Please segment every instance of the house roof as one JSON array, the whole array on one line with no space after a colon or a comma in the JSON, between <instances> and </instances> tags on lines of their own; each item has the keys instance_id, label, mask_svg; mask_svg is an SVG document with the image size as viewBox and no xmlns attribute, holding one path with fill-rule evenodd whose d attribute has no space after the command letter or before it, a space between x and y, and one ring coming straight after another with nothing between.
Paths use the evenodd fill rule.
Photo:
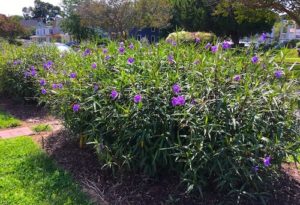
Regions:
<instances>
[{"instance_id":1,"label":"house roof","mask_svg":"<svg viewBox=\"0 0 300 205\"><path fill-rule=\"evenodd\" d=\"M21 20L21 22L20 22L23 27L27 28L32 27L36 27L37 26L39 22L37 20L31 19L29 20Z\"/></svg>"}]
</instances>

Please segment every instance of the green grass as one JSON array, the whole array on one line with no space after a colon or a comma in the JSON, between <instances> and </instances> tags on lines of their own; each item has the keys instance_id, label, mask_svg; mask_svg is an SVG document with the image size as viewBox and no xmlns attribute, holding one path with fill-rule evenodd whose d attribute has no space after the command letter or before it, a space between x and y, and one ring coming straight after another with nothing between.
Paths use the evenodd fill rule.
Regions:
<instances>
[{"instance_id":1,"label":"green grass","mask_svg":"<svg viewBox=\"0 0 300 205\"><path fill-rule=\"evenodd\" d=\"M0 110L0 129L3 128L7 128L16 127L20 125L21 123L21 121L15 118L9 114L5 112Z\"/></svg>"},{"instance_id":2,"label":"green grass","mask_svg":"<svg viewBox=\"0 0 300 205\"><path fill-rule=\"evenodd\" d=\"M50 125L46 124L41 124L37 125L33 127L32 126L32 130L38 133L41 132L45 132L52 131L52 127Z\"/></svg>"},{"instance_id":3,"label":"green grass","mask_svg":"<svg viewBox=\"0 0 300 205\"><path fill-rule=\"evenodd\" d=\"M56 167L55 163L28 137L19 137L19 138L4 140L0 140L0 204L3 205L71 205L82 205L91 204L85 195L80 191L79 186L75 184L69 174Z\"/></svg>"}]
</instances>

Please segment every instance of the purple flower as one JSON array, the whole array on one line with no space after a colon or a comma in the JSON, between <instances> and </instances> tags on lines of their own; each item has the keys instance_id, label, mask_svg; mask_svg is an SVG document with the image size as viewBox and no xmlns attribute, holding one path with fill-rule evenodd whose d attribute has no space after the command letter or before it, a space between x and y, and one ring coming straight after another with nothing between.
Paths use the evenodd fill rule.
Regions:
<instances>
[{"instance_id":1,"label":"purple flower","mask_svg":"<svg viewBox=\"0 0 300 205\"><path fill-rule=\"evenodd\" d=\"M57 84L57 87L60 89L64 88L63 87L63 85L64 84L61 83Z\"/></svg>"},{"instance_id":2,"label":"purple flower","mask_svg":"<svg viewBox=\"0 0 300 205\"><path fill-rule=\"evenodd\" d=\"M259 166L257 165L255 166L253 166L252 169L255 173L256 172L259 170Z\"/></svg>"},{"instance_id":3,"label":"purple flower","mask_svg":"<svg viewBox=\"0 0 300 205\"><path fill-rule=\"evenodd\" d=\"M74 72L73 72L71 73L70 74L70 78L75 79L77 76L78 75Z\"/></svg>"},{"instance_id":4,"label":"purple flower","mask_svg":"<svg viewBox=\"0 0 300 205\"><path fill-rule=\"evenodd\" d=\"M45 86L46 84L46 80L44 79L40 79L40 81L39 81L41 86Z\"/></svg>"},{"instance_id":5,"label":"purple flower","mask_svg":"<svg viewBox=\"0 0 300 205\"><path fill-rule=\"evenodd\" d=\"M241 79L241 75L235 75L233 78L234 81L240 81Z\"/></svg>"},{"instance_id":6,"label":"purple flower","mask_svg":"<svg viewBox=\"0 0 300 205\"><path fill-rule=\"evenodd\" d=\"M58 87L58 84L52 84L52 88L55 89L59 88Z\"/></svg>"},{"instance_id":7,"label":"purple flower","mask_svg":"<svg viewBox=\"0 0 300 205\"><path fill-rule=\"evenodd\" d=\"M120 54L124 54L125 52L125 48L123 47L119 47L119 49L118 49Z\"/></svg>"},{"instance_id":8,"label":"purple flower","mask_svg":"<svg viewBox=\"0 0 300 205\"><path fill-rule=\"evenodd\" d=\"M119 45L120 47L124 47L124 42L120 42Z\"/></svg>"},{"instance_id":9,"label":"purple flower","mask_svg":"<svg viewBox=\"0 0 300 205\"><path fill-rule=\"evenodd\" d=\"M218 46L211 46L211 49L212 53L216 53L218 50Z\"/></svg>"},{"instance_id":10,"label":"purple flower","mask_svg":"<svg viewBox=\"0 0 300 205\"><path fill-rule=\"evenodd\" d=\"M196 60L192 63L195 65L201 64L200 63L200 61L198 60Z\"/></svg>"},{"instance_id":11,"label":"purple flower","mask_svg":"<svg viewBox=\"0 0 300 205\"><path fill-rule=\"evenodd\" d=\"M267 34L266 33L262 33L261 37L260 38L261 41L266 41L267 39Z\"/></svg>"},{"instance_id":12,"label":"purple flower","mask_svg":"<svg viewBox=\"0 0 300 205\"><path fill-rule=\"evenodd\" d=\"M21 60L15 60L13 63L13 65L20 65L22 63Z\"/></svg>"},{"instance_id":13,"label":"purple flower","mask_svg":"<svg viewBox=\"0 0 300 205\"><path fill-rule=\"evenodd\" d=\"M167 39L167 41L166 39L167 43L171 44L173 41L172 39Z\"/></svg>"},{"instance_id":14,"label":"purple flower","mask_svg":"<svg viewBox=\"0 0 300 205\"><path fill-rule=\"evenodd\" d=\"M34 66L31 66L30 73L32 77L33 75L33 77L37 75L37 71L36 71Z\"/></svg>"},{"instance_id":15,"label":"purple flower","mask_svg":"<svg viewBox=\"0 0 300 205\"><path fill-rule=\"evenodd\" d=\"M98 84L94 84L94 92L95 92L99 89L99 85Z\"/></svg>"},{"instance_id":16,"label":"purple flower","mask_svg":"<svg viewBox=\"0 0 300 205\"><path fill-rule=\"evenodd\" d=\"M177 97L173 97L171 102L173 107L177 106L181 106L185 105L185 97L183 96L179 96Z\"/></svg>"},{"instance_id":17,"label":"purple flower","mask_svg":"<svg viewBox=\"0 0 300 205\"><path fill-rule=\"evenodd\" d=\"M274 72L275 77L277 78L281 78L284 74L285 73L281 70L278 70Z\"/></svg>"},{"instance_id":18,"label":"purple flower","mask_svg":"<svg viewBox=\"0 0 300 205\"><path fill-rule=\"evenodd\" d=\"M207 50L211 48L211 44L209 43L207 43L205 47L206 51Z\"/></svg>"},{"instance_id":19,"label":"purple flower","mask_svg":"<svg viewBox=\"0 0 300 205\"><path fill-rule=\"evenodd\" d=\"M30 72L26 71L25 73L24 71L24 77L27 78L30 76Z\"/></svg>"},{"instance_id":20,"label":"purple flower","mask_svg":"<svg viewBox=\"0 0 300 205\"><path fill-rule=\"evenodd\" d=\"M255 64L258 63L259 59L257 56L253 56L255 57L252 57L251 62Z\"/></svg>"},{"instance_id":21,"label":"purple flower","mask_svg":"<svg viewBox=\"0 0 300 205\"><path fill-rule=\"evenodd\" d=\"M105 58L106 61L110 60L111 57L108 55L106 55Z\"/></svg>"},{"instance_id":22,"label":"purple flower","mask_svg":"<svg viewBox=\"0 0 300 205\"><path fill-rule=\"evenodd\" d=\"M172 45L175 46L177 45L177 42L176 41L172 41Z\"/></svg>"},{"instance_id":23,"label":"purple flower","mask_svg":"<svg viewBox=\"0 0 300 205\"><path fill-rule=\"evenodd\" d=\"M131 57L129 58L128 58L127 62L130 66L131 65L135 62L135 59Z\"/></svg>"},{"instance_id":24,"label":"purple flower","mask_svg":"<svg viewBox=\"0 0 300 205\"><path fill-rule=\"evenodd\" d=\"M97 67L97 65L94 61L94 63L92 63L91 67L94 69L98 68Z\"/></svg>"},{"instance_id":25,"label":"purple flower","mask_svg":"<svg viewBox=\"0 0 300 205\"><path fill-rule=\"evenodd\" d=\"M42 88L41 91L41 92L43 95L47 94L47 93L46 89Z\"/></svg>"},{"instance_id":26,"label":"purple flower","mask_svg":"<svg viewBox=\"0 0 300 205\"><path fill-rule=\"evenodd\" d=\"M134 103L140 103L142 101L142 97L139 93L138 95L135 95L134 98Z\"/></svg>"},{"instance_id":27,"label":"purple flower","mask_svg":"<svg viewBox=\"0 0 300 205\"><path fill-rule=\"evenodd\" d=\"M115 100L117 98L119 94L116 90L112 90L110 96L112 99L113 100Z\"/></svg>"},{"instance_id":28,"label":"purple flower","mask_svg":"<svg viewBox=\"0 0 300 205\"><path fill-rule=\"evenodd\" d=\"M170 64L175 63L175 61L173 55L168 55L168 60Z\"/></svg>"},{"instance_id":29,"label":"purple flower","mask_svg":"<svg viewBox=\"0 0 300 205\"><path fill-rule=\"evenodd\" d=\"M200 43L201 39L198 37L195 38L195 42L196 44Z\"/></svg>"},{"instance_id":30,"label":"purple flower","mask_svg":"<svg viewBox=\"0 0 300 205\"><path fill-rule=\"evenodd\" d=\"M173 93L175 94L179 94L181 90L181 88L178 84L174 84L172 87Z\"/></svg>"},{"instance_id":31,"label":"purple flower","mask_svg":"<svg viewBox=\"0 0 300 205\"><path fill-rule=\"evenodd\" d=\"M265 167L267 167L271 165L270 160L271 162L271 158L272 157L268 156L264 158L263 161Z\"/></svg>"},{"instance_id":32,"label":"purple flower","mask_svg":"<svg viewBox=\"0 0 300 205\"><path fill-rule=\"evenodd\" d=\"M129 46L129 49L132 49L130 50L134 49L134 46L132 42Z\"/></svg>"},{"instance_id":33,"label":"purple flower","mask_svg":"<svg viewBox=\"0 0 300 205\"><path fill-rule=\"evenodd\" d=\"M107 48L103 48L102 50L103 54L107 54L108 53L108 49Z\"/></svg>"},{"instance_id":34,"label":"purple flower","mask_svg":"<svg viewBox=\"0 0 300 205\"><path fill-rule=\"evenodd\" d=\"M80 104L74 104L72 107L72 108L74 112L78 112L80 108Z\"/></svg>"},{"instance_id":35,"label":"purple flower","mask_svg":"<svg viewBox=\"0 0 300 205\"><path fill-rule=\"evenodd\" d=\"M194 99L192 99L191 102L192 106L193 105L197 104L196 100Z\"/></svg>"},{"instance_id":36,"label":"purple flower","mask_svg":"<svg viewBox=\"0 0 300 205\"><path fill-rule=\"evenodd\" d=\"M91 54L91 50L88 48L84 51L83 56L87 56Z\"/></svg>"},{"instance_id":37,"label":"purple flower","mask_svg":"<svg viewBox=\"0 0 300 205\"><path fill-rule=\"evenodd\" d=\"M224 50L226 50L230 48L231 46L230 42L228 41L224 41L222 44L223 51Z\"/></svg>"},{"instance_id":38,"label":"purple flower","mask_svg":"<svg viewBox=\"0 0 300 205\"><path fill-rule=\"evenodd\" d=\"M47 61L47 62L43 64L44 69L48 70L53 66L53 62L51 61Z\"/></svg>"}]
</instances>

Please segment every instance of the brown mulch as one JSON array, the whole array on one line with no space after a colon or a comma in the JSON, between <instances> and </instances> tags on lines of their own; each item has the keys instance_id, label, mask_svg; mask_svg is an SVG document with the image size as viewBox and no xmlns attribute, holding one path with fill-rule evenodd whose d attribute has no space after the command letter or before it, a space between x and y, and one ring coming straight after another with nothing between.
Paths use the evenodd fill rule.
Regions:
<instances>
[{"instance_id":1,"label":"brown mulch","mask_svg":"<svg viewBox=\"0 0 300 205\"><path fill-rule=\"evenodd\" d=\"M37 105L36 103L22 103L15 101L12 99L2 95L0 95L0 108L11 114L13 116L22 121L21 126L27 126L29 127L33 125L38 124L52 122L59 122L54 117L50 115L48 110L46 108L38 106Z\"/></svg>"},{"instance_id":2,"label":"brown mulch","mask_svg":"<svg viewBox=\"0 0 300 205\"><path fill-rule=\"evenodd\" d=\"M204 199L195 198L185 195L183 187L178 186L179 179L176 175L166 174L154 179L141 174L133 173L118 173L114 175L111 171L104 171L101 166L92 148L88 147L84 149L79 148L78 142L69 138L70 134L66 131L60 131L52 134L44 140L44 148L49 155L55 159L59 166L71 173L74 179L80 183L84 190L92 199L97 204L105 205L108 204L132 205L157 204L183 204L191 205L195 204L202 205L210 205L217 204L221 197L213 193L205 193ZM273 198L267 203L270 205L300 205L300 179L299 172L294 164L284 164L282 178L275 186L275 192ZM36 138L37 141L41 143L41 138ZM250 203L255 205L260 203Z\"/></svg>"}]
</instances>

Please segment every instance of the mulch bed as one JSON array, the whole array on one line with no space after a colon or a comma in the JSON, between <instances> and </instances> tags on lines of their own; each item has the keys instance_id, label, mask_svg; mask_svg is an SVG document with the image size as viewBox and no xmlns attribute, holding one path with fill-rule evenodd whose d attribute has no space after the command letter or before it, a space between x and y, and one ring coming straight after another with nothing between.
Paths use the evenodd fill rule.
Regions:
<instances>
[{"instance_id":1,"label":"mulch bed","mask_svg":"<svg viewBox=\"0 0 300 205\"><path fill-rule=\"evenodd\" d=\"M2 95L0 95L0 108L1 108L9 113L18 119L22 120L22 126L29 126L36 124L51 122L56 120L54 117L49 114L49 110L43 107L39 107L36 103L26 103L24 102L22 103L15 101L12 99Z\"/></svg>"},{"instance_id":2,"label":"mulch bed","mask_svg":"<svg viewBox=\"0 0 300 205\"><path fill-rule=\"evenodd\" d=\"M176 175L166 174L154 179L141 174L133 173L118 173L113 175L111 171L104 171L101 166L92 148L87 147L80 150L78 142L69 138L70 134L66 131L54 133L45 139L43 144L46 151L49 155L55 159L59 166L71 173L75 180L79 182L83 188L83 190L89 194L95 203L104 205L109 204L131 205L148 204L184 204L191 205L195 204L202 205L210 205L217 204L221 197L213 193L206 193L204 199L194 198L185 194L183 187L178 186L179 179ZM267 203L271 205L300 205L300 176L298 171L294 164L285 164L283 167L283 174L282 178L275 186L276 191L273 198ZM36 138L40 143L42 138ZM249 203L252 204L260 204L258 203Z\"/></svg>"}]
</instances>

